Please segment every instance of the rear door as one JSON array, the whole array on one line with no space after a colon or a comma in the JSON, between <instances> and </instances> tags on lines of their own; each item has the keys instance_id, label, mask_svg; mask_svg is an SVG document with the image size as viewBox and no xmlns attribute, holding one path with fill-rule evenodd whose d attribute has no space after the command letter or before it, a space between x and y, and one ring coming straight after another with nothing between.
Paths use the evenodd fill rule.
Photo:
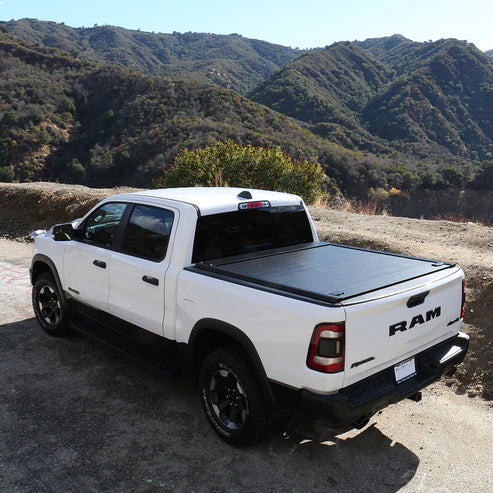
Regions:
<instances>
[{"instance_id":1,"label":"rear door","mask_svg":"<svg viewBox=\"0 0 493 493\"><path fill-rule=\"evenodd\" d=\"M169 266L171 238L178 221L178 211L170 207L164 208L140 204L134 204L130 212L128 222L123 232L119 251L112 254L109 271L110 284L108 305L110 313L126 321L148 330L162 335L162 329L165 310L165 280L166 272Z\"/></svg>"},{"instance_id":2,"label":"rear door","mask_svg":"<svg viewBox=\"0 0 493 493\"><path fill-rule=\"evenodd\" d=\"M456 334L459 330L461 322L460 316L462 295L462 285L463 273L459 268L442 271L429 277L435 281L427 283L424 277L420 282L420 287L397 294L346 306L345 378L344 383L345 387L390 366L412 357L415 354ZM412 372L413 361L397 370L397 379L406 377L406 372ZM392 288L398 290L398 285Z\"/></svg>"}]
</instances>

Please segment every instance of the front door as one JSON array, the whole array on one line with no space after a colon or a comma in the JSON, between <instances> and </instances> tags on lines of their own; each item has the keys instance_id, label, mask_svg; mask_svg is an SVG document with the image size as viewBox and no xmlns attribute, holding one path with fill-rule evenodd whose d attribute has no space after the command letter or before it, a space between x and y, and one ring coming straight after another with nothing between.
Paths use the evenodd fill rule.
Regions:
<instances>
[{"instance_id":1,"label":"front door","mask_svg":"<svg viewBox=\"0 0 493 493\"><path fill-rule=\"evenodd\" d=\"M117 232L127 205L122 203L106 203L101 206L91 213L81 226L77 241L73 239L65 250L63 265L62 287L73 298L96 308L108 311L109 279L109 267Z\"/></svg>"}]
</instances>

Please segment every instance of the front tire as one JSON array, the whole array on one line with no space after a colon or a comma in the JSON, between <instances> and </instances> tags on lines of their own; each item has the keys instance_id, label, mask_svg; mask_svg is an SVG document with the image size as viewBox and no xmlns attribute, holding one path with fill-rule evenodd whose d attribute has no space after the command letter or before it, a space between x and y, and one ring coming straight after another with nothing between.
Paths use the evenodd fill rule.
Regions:
<instances>
[{"instance_id":1,"label":"front tire","mask_svg":"<svg viewBox=\"0 0 493 493\"><path fill-rule=\"evenodd\" d=\"M226 442L233 445L239 445L258 442L265 437L265 433L268 423L268 414L257 379L249 362L243 352L234 346L227 346L218 349L209 354L204 361L201 369L199 382L203 408L210 423L215 432Z\"/></svg>"},{"instance_id":2,"label":"front tire","mask_svg":"<svg viewBox=\"0 0 493 493\"><path fill-rule=\"evenodd\" d=\"M50 273L45 272L39 275L34 282L32 292L32 303L34 312L37 320L40 325L49 335L57 337L66 336L69 332L69 317L68 308L59 291L54 278Z\"/></svg>"}]
</instances>

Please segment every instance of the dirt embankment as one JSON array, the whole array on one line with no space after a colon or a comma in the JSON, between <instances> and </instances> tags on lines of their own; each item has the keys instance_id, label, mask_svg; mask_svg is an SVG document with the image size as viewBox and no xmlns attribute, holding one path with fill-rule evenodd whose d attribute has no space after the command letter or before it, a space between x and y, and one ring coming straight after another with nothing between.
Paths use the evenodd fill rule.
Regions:
<instances>
[{"instance_id":1,"label":"dirt embankment","mask_svg":"<svg viewBox=\"0 0 493 493\"><path fill-rule=\"evenodd\" d=\"M0 236L15 239L25 238L31 230L40 229L47 229L54 224L67 221L81 217L95 204L108 195L137 190L132 188L93 189L79 185L62 185L55 183L37 182L39 183L12 184L0 183Z\"/></svg>"},{"instance_id":2,"label":"dirt embankment","mask_svg":"<svg viewBox=\"0 0 493 493\"><path fill-rule=\"evenodd\" d=\"M450 385L457 385L458 392L467 392L471 397L479 395L487 399L493 399L493 311L493 228L471 223L455 223L447 221L434 221L384 216L370 216L320 208L310 208L321 240L456 262L465 269L468 285L468 300L464 328L471 336L471 349L466 361ZM26 184L0 184L0 236L16 239L25 239L29 231L40 228L45 229L58 222L63 222L80 217L92 206L106 196L133 189L92 189L82 186L47 183Z\"/></svg>"}]
</instances>

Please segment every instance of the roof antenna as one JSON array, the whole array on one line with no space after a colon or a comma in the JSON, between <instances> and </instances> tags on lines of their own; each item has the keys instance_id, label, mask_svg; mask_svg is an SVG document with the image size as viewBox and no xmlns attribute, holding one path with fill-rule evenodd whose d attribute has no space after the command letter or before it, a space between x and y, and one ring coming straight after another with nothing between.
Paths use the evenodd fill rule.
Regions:
<instances>
[{"instance_id":1,"label":"roof antenna","mask_svg":"<svg viewBox=\"0 0 493 493\"><path fill-rule=\"evenodd\" d=\"M252 193L246 190L244 191L243 191L236 196L239 198L248 199L252 199Z\"/></svg>"}]
</instances>

